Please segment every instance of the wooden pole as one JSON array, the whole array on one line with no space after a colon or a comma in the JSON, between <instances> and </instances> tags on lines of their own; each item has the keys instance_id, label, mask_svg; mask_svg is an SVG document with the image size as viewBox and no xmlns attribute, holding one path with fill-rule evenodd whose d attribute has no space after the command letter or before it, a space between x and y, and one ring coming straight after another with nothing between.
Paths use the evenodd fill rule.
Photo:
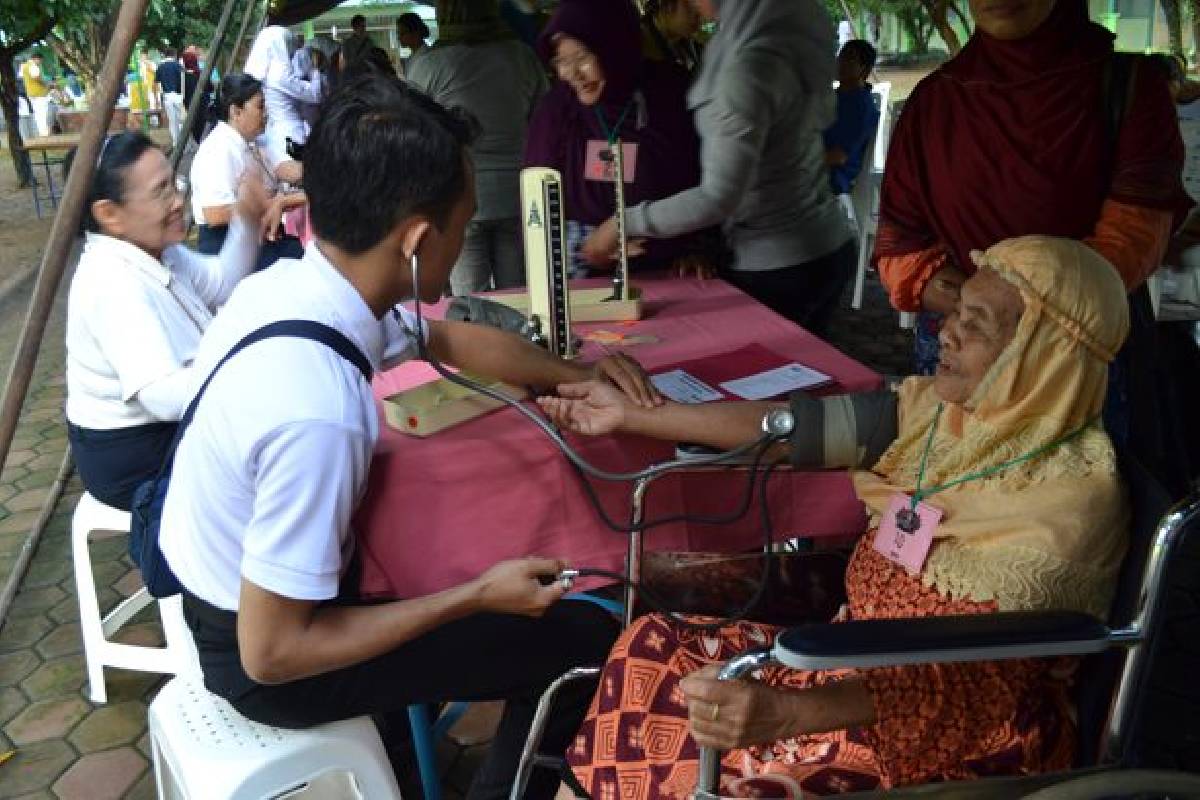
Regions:
<instances>
[{"instance_id":1,"label":"wooden pole","mask_svg":"<svg viewBox=\"0 0 1200 800\"><path fill-rule=\"evenodd\" d=\"M259 0L246 0L246 5L237 36L234 42L234 46L230 49L228 57L223 63L223 68L222 75L227 75L233 72L235 66L238 53L242 46L255 8L259 5Z\"/></svg>"},{"instance_id":2,"label":"wooden pole","mask_svg":"<svg viewBox=\"0 0 1200 800\"><path fill-rule=\"evenodd\" d=\"M59 209L52 225L28 312L5 387L3 401L0 405L0 467L6 462L19 420L20 413L30 385L42 339L79 227L84 205L117 98L123 85L127 64L140 31L149 0L122 0L117 21L101 71L94 99L84 125L72 168L67 179Z\"/></svg>"},{"instance_id":3,"label":"wooden pole","mask_svg":"<svg viewBox=\"0 0 1200 800\"><path fill-rule=\"evenodd\" d=\"M202 98L207 90L216 60L220 53L236 0L227 0L209 48L205 66L189 104L180 139L182 146L178 143L172 149L170 162L172 174L176 174L183 155L187 148L187 142Z\"/></svg>"}]
</instances>

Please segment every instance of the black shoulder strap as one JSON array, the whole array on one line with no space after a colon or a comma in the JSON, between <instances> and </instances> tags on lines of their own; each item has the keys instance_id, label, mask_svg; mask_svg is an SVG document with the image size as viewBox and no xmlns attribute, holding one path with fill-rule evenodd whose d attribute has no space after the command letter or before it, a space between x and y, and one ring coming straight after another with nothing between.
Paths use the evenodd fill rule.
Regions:
<instances>
[{"instance_id":1,"label":"black shoulder strap","mask_svg":"<svg viewBox=\"0 0 1200 800\"><path fill-rule=\"evenodd\" d=\"M1141 56L1133 53L1114 52L1106 65L1103 80L1102 93L1108 150L1114 163L1122 126L1129 107L1133 91L1133 86Z\"/></svg>"},{"instance_id":2,"label":"black shoulder strap","mask_svg":"<svg viewBox=\"0 0 1200 800\"><path fill-rule=\"evenodd\" d=\"M231 358L250 345L269 338L286 337L309 339L326 345L359 369L365 379L369 382L373 375L373 370L365 355L339 331L327 325L313 321L293 319L270 323L248 334L233 347L216 365L202 384L180 421L181 432L191 422L198 404L215 375Z\"/></svg>"},{"instance_id":3,"label":"black shoulder strap","mask_svg":"<svg viewBox=\"0 0 1200 800\"><path fill-rule=\"evenodd\" d=\"M217 373L231 358L250 345L269 338L286 337L309 339L326 345L355 366L369 383L373 375L371 364L361 350L339 331L327 325L309 320L292 319L270 323L246 335L219 361L202 384L183 415L170 448L167 452L159 474L160 479L168 472L178 445L192 420L199 402Z\"/></svg>"}]
</instances>

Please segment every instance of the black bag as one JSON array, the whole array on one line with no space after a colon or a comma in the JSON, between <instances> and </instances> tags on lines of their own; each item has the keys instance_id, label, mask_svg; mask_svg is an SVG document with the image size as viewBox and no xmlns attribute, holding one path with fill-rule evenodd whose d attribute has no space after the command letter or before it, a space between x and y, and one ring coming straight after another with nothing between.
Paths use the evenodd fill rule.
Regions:
<instances>
[{"instance_id":1,"label":"black bag","mask_svg":"<svg viewBox=\"0 0 1200 800\"><path fill-rule=\"evenodd\" d=\"M373 372L370 363L358 348L338 331L324 324L307 320L284 320L269 324L245 336L217 364L202 385L180 421L178 429L157 477L144 483L135 491L132 504L129 555L141 572L144 584L151 595L157 598L169 597L182 592L182 586L163 556L159 543L161 520L170 481L175 451L192 420L197 406L214 376L227 361L247 346L264 339L284 336L308 339L325 344L358 368L369 383Z\"/></svg>"}]
</instances>

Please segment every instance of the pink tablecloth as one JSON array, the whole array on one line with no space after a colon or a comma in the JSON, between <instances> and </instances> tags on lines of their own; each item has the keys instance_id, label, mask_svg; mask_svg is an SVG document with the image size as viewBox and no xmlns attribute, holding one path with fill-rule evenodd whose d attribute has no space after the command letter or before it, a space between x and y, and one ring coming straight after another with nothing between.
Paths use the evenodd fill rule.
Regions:
<instances>
[{"instance_id":1,"label":"pink tablecloth","mask_svg":"<svg viewBox=\"0 0 1200 800\"><path fill-rule=\"evenodd\" d=\"M411 597L438 591L472 578L500 559L534 554L565 558L573 565L620 569L628 538L603 526L568 463L543 434L513 409L503 409L427 439L411 438L383 425L366 496L355 519L363 557L362 589L366 594ZM579 334L598 328L659 340L628 348L649 370L757 344L835 377L834 391L864 391L879 387L880 376L720 281L638 279L647 299L644 319L634 324L604 323L577 326ZM776 534L822 536L852 533L863 529L863 511L844 472L781 472L771 479L770 506ZM743 493L746 475L705 473L662 478L650 489L647 519L680 513L720 513L735 508ZM728 551L753 548L761 542L757 497L749 513L738 523L721 527L671 524L647 532L647 549ZM673 445L637 438L585 439L571 439L591 462L610 470L631 470L672 456ZM376 377L374 387L378 398L431 378L431 367L415 362ZM623 521L629 517L630 485L594 483L610 516ZM583 353L588 358L600 355L597 346L589 343Z\"/></svg>"}]
</instances>

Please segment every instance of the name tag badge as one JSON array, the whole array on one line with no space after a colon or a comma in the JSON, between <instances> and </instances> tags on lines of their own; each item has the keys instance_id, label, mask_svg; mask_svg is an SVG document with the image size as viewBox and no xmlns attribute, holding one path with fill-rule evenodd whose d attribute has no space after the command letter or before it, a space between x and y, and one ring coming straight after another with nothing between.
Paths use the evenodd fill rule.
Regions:
<instances>
[{"instance_id":1,"label":"name tag badge","mask_svg":"<svg viewBox=\"0 0 1200 800\"><path fill-rule=\"evenodd\" d=\"M919 574L926 560L938 525L944 512L923 502L917 504L915 511L911 509L911 497L898 493L890 503L874 538L873 547L879 553L912 574Z\"/></svg>"},{"instance_id":2,"label":"name tag badge","mask_svg":"<svg viewBox=\"0 0 1200 800\"><path fill-rule=\"evenodd\" d=\"M600 140L589 140L587 143L584 178L588 180L615 183L615 160L607 142ZM630 184L634 182L636 173L636 165L639 145L635 143L622 142L624 182Z\"/></svg>"}]
</instances>

